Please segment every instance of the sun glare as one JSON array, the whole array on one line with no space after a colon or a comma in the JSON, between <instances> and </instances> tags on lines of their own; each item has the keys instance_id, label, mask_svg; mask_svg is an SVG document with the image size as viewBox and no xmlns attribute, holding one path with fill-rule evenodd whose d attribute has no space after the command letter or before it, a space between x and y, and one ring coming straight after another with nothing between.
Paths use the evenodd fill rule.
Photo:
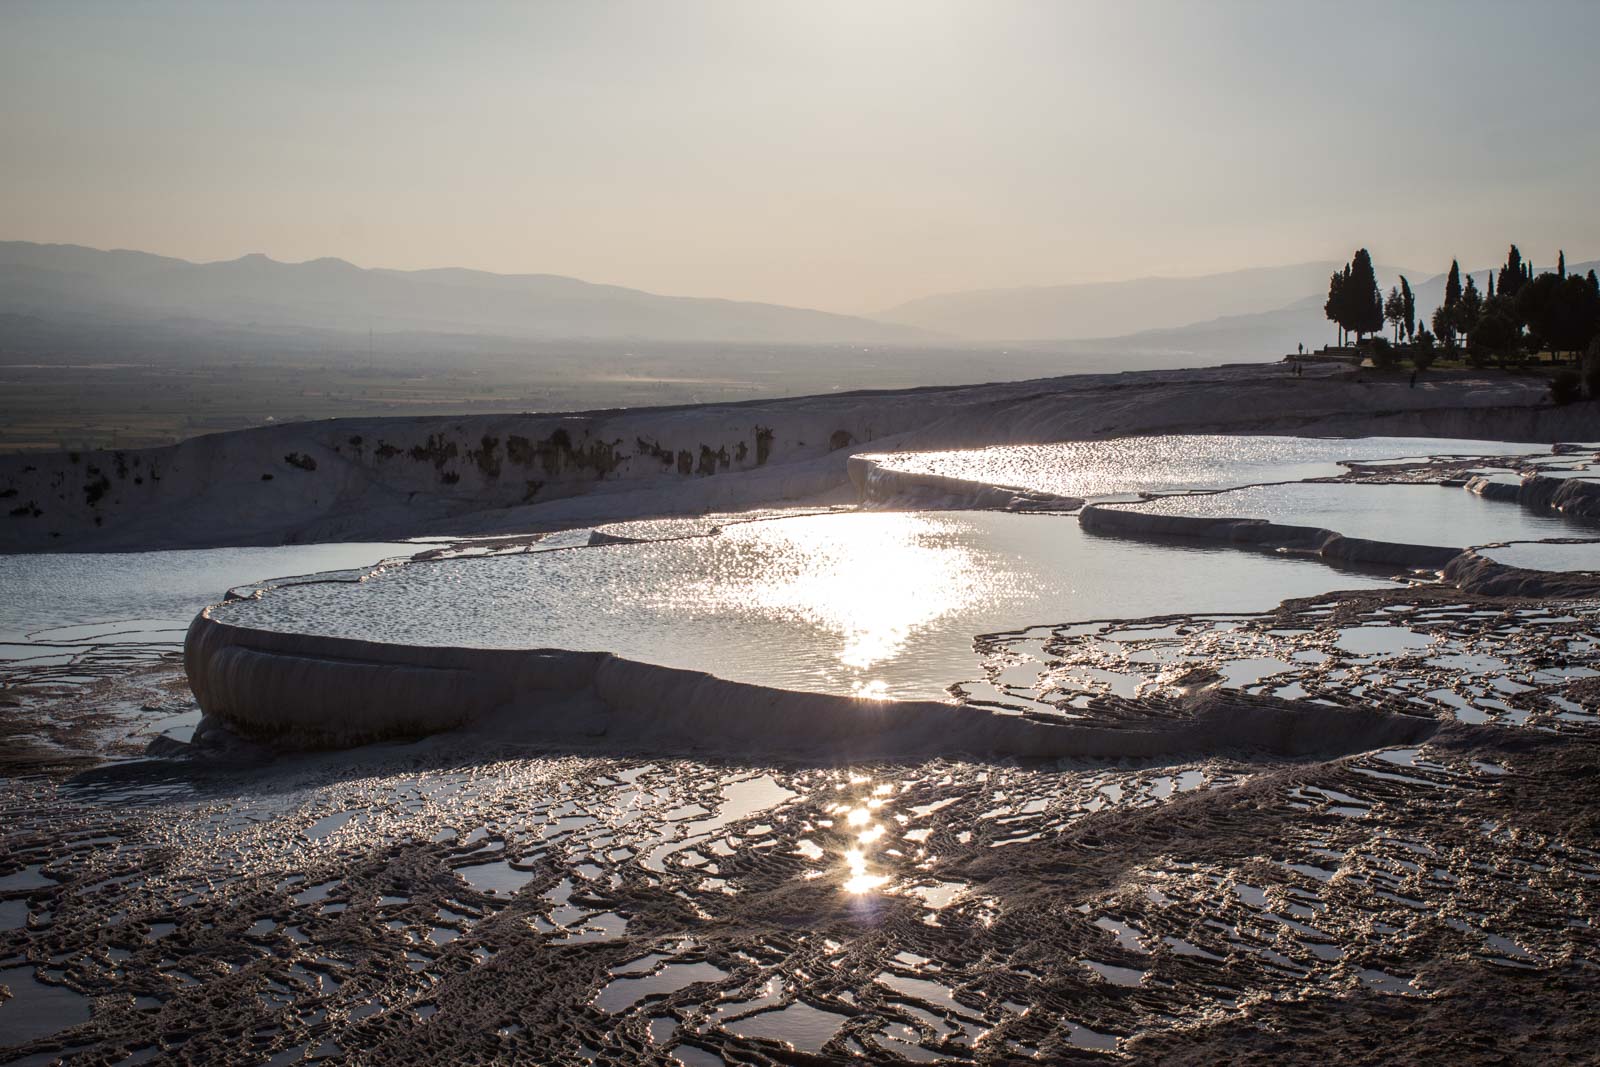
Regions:
<instances>
[{"instance_id":1,"label":"sun glare","mask_svg":"<svg viewBox=\"0 0 1600 1067\"><path fill-rule=\"evenodd\" d=\"M856 695L877 700L889 696L888 683L867 673L902 653L910 637L943 616L986 599L993 577L945 521L925 515L863 512L842 523L833 515L729 526L724 532L715 571L674 596L699 611L742 611L809 625L834 645L835 662L856 677L848 684Z\"/></svg>"},{"instance_id":2,"label":"sun glare","mask_svg":"<svg viewBox=\"0 0 1600 1067\"><path fill-rule=\"evenodd\" d=\"M846 876L842 883L843 890L852 894L865 894L880 889L891 881L891 875L874 870L871 861L871 851L887 834L887 828L880 822L876 821L878 809L883 806L885 794L892 792L894 787L889 783L880 783L869 790L869 798L850 807L842 805L831 810L844 815L844 822L854 833L854 845L843 852ZM852 779L851 785L873 786L869 778Z\"/></svg>"}]
</instances>

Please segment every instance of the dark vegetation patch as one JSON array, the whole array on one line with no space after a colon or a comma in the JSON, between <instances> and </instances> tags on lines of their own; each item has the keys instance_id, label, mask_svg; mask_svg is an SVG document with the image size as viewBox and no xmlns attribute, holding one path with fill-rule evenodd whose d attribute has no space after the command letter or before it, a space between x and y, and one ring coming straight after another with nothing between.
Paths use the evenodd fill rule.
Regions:
<instances>
[{"instance_id":1,"label":"dark vegetation patch","mask_svg":"<svg viewBox=\"0 0 1600 1067\"><path fill-rule=\"evenodd\" d=\"M442 434L430 434L424 444L413 446L408 452L414 462L431 462L437 469L442 470L445 464L459 455L459 450L455 441L447 441Z\"/></svg>"},{"instance_id":2,"label":"dark vegetation patch","mask_svg":"<svg viewBox=\"0 0 1600 1067\"><path fill-rule=\"evenodd\" d=\"M523 466L531 465L535 457L535 451L532 441L523 435L512 434L507 437L507 455L511 461Z\"/></svg>"},{"instance_id":3,"label":"dark vegetation patch","mask_svg":"<svg viewBox=\"0 0 1600 1067\"><path fill-rule=\"evenodd\" d=\"M840 429L833 432L829 441L829 451L835 451L847 447L855 443L855 439L849 431Z\"/></svg>"},{"instance_id":4,"label":"dark vegetation patch","mask_svg":"<svg viewBox=\"0 0 1600 1067\"><path fill-rule=\"evenodd\" d=\"M110 480L94 466L87 467L88 473L94 476L92 480L84 484L85 501L91 507L97 506L111 488Z\"/></svg>"},{"instance_id":5,"label":"dark vegetation patch","mask_svg":"<svg viewBox=\"0 0 1600 1067\"><path fill-rule=\"evenodd\" d=\"M317 469L316 459L306 454L292 452L284 456L284 462L293 467L306 471L313 471Z\"/></svg>"},{"instance_id":6,"label":"dark vegetation patch","mask_svg":"<svg viewBox=\"0 0 1600 1067\"><path fill-rule=\"evenodd\" d=\"M613 472L630 457L617 451L622 439L610 442L592 439L585 446L575 446L566 428L559 427L547 437L536 441L521 435L510 435L507 440L507 456L513 462L525 467L539 465L548 478L553 478L564 469L592 471L598 479Z\"/></svg>"},{"instance_id":7,"label":"dark vegetation patch","mask_svg":"<svg viewBox=\"0 0 1600 1067\"><path fill-rule=\"evenodd\" d=\"M756 446L756 461L758 467L766 464L771 455L775 434L773 430L767 427L757 426L755 430Z\"/></svg>"},{"instance_id":8,"label":"dark vegetation patch","mask_svg":"<svg viewBox=\"0 0 1600 1067\"><path fill-rule=\"evenodd\" d=\"M475 463L486 478L497 479L501 472L501 461L498 454L500 442L497 437L484 435L481 439L479 448L467 451L467 458Z\"/></svg>"},{"instance_id":9,"label":"dark vegetation patch","mask_svg":"<svg viewBox=\"0 0 1600 1067\"><path fill-rule=\"evenodd\" d=\"M665 467L671 467L675 461L675 456L673 450L662 447L658 442L648 441L642 437L636 439L636 448L639 455L646 456L658 460Z\"/></svg>"},{"instance_id":10,"label":"dark vegetation patch","mask_svg":"<svg viewBox=\"0 0 1600 1067\"><path fill-rule=\"evenodd\" d=\"M730 456L726 447L721 447L714 452L706 444L701 444L699 461L696 473L703 476L717 473L719 469L727 469L731 462Z\"/></svg>"}]
</instances>

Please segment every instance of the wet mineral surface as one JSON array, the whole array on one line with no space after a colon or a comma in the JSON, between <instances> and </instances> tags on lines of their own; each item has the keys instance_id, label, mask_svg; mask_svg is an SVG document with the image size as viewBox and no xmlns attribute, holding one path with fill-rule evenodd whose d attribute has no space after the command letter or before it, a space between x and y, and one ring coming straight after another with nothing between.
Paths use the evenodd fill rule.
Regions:
<instances>
[{"instance_id":1,"label":"wet mineral surface","mask_svg":"<svg viewBox=\"0 0 1600 1067\"><path fill-rule=\"evenodd\" d=\"M1600 1043L1600 826L1600 602L1483 596L1411 579L1293 599L1263 611L1044 622L977 636L951 698L1003 713L1126 723L1188 713L1193 698L1221 686L1252 698L1370 707L1435 724L1425 742L1330 759L1210 751L1163 763L943 759L848 766L668 758L624 751L547 751L463 732L336 752L188 751L198 717L170 645L145 630L94 630L58 658L20 657L6 668L0 857L0 1062L528 1062L532 1063L1075 1062L1589 1062ZM1395 465L1354 476L1416 481L1443 468ZM1513 558L1567 559L1545 546Z\"/></svg>"}]
</instances>

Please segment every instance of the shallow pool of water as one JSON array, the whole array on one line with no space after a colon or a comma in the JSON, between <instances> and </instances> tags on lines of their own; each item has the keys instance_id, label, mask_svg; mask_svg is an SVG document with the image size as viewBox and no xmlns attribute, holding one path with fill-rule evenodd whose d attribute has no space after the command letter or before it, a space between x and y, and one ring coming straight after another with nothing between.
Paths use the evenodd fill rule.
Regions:
<instances>
[{"instance_id":1,"label":"shallow pool of water","mask_svg":"<svg viewBox=\"0 0 1600 1067\"><path fill-rule=\"evenodd\" d=\"M122 553L30 554L0 555L0 643L25 641L28 634L49 628L125 619L138 621L145 630L154 631L163 625L184 628L199 609L221 597L232 587L272 577L363 566L395 555L409 556L422 546L412 544L384 542ZM93 635L70 633L58 639L81 641Z\"/></svg>"},{"instance_id":2,"label":"shallow pool of water","mask_svg":"<svg viewBox=\"0 0 1600 1067\"><path fill-rule=\"evenodd\" d=\"M1176 496L1127 507L1150 513L1215 517L1261 518L1284 524L1328 529L1353 537L1409 544L1463 547L1494 542L1592 535L1597 526L1553 512L1537 512L1504 502L1488 500L1458 488L1421 484L1310 483L1253 487L1200 496Z\"/></svg>"},{"instance_id":3,"label":"shallow pool of water","mask_svg":"<svg viewBox=\"0 0 1600 1067\"><path fill-rule=\"evenodd\" d=\"M92 1013L90 1000L63 985L41 982L33 966L17 966L0 969L0 984L8 988L11 997L0 1003L0 1047L23 1044L88 1021Z\"/></svg>"},{"instance_id":4,"label":"shallow pool of water","mask_svg":"<svg viewBox=\"0 0 1600 1067\"><path fill-rule=\"evenodd\" d=\"M743 1037L780 1041L808 1053L818 1053L850 1017L818 1009L799 1000L787 1007L758 1013L722 1025L729 1031Z\"/></svg>"},{"instance_id":5,"label":"shallow pool of water","mask_svg":"<svg viewBox=\"0 0 1600 1067\"><path fill-rule=\"evenodd\" d=\"M876 461L884 468L1023 488L1058 495L1089 498L1136 491L1165 492L1339 476L1346 472L1339 460L1367 462L1401 458L1420 460L1433 456L1549 454L1549 446L1500 442L1380 437L1348 439L1223 435L1131 436L1109 440L881 455Z\"/></svg>"},{"instance_id":6,"label":"shallow pool of water","mask_svg":"<svg viewBox=\"0 0 1600 1067\"><path fill-rule=\"evenodd\" d=\"M1555 571L1600 571L1600 542L1560 543L1526 542L1480 550L1481 554L1506 565L1525 569Z\"/></svg>"},{"instance_id":7,"label":"shallow pool of water","mask_svg":"<svg viewBox=\"0 0 1600 1067\"><path fill-rule=\"evenodd\" d=\"M261 599L217 606L213 617L242 625L398 643L606 650L631 658L793 689L904 697L942 696L948 684L972 674L974 635L1038 624L1165 613L1256 610L1335 587L1376 588L1389 582L1334 571L1314 562L1207 547L1175 547L1084 535L1074 518L985 512L815 514L731 525L717 536L407 565L381 572L361 584L283 586Z\"/></svg>"}]
</instances>

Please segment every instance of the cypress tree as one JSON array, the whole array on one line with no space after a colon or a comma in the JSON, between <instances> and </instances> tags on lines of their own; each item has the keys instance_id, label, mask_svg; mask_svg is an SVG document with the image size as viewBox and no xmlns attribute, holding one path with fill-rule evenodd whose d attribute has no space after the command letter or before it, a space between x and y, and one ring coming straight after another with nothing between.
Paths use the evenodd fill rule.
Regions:
<instances>
[{"instance_id":1,"label":"cypress tree","mask_svg":"<svg viewBox=\"0 0 1600 1067\"><path fill-rule=\"evenodd\" d=\"M1510 246L1506 263L1498 272L1498 291L1503 296L1514 297L1528 278L1519 249L1514 244Z\"/></svg>"},{"instance_id":2,"label":"cypress tree","mask_svg":"<svg viewBox=\"0 0 1600 1067\"><path fill-rule=\"evenodd\" d=\"M1453 259L1447 279L1443 306L1453 311L1460 298L1462 292L1460 274L1458 262Z\"/></svg>"},{"instance_id":3,"label":"cypress tree","mask_svg":"<svg viewBox=\"0 0 1600 1067\"><path fill-rule=\"evenodd\" d=\"M1403 307L1405 333L1408 340L1414 339L1415 311L1415 301L1414 294L1406 278L1402 274L1400 278Z\"/></svg>"},{"instance_id":4,"label":"cypress tree","mask_svg":"<svg viewBox=\"0 0 1600 1067\"><path fill-rule=\"evenodd\" d=\"M1382 293L1378 286L1370 254L1364 247L1356 251L1349 267L1342 294L1346 301L1344 326L1356 333L1359 341L1363 334L1381 331L1384 321L1384 310Z\"/></svg>"},{"instance_id":5,"label":"cypress tree","mask_svg":"<svg viewBox=\"0 0 1600 1067\"><path fill-rule=\"evenodd\" d=\"M1459 300L1455 306L1453 316L1459 334L1470 337L1482 316L1483 310L1483 299L1476 288L1475 279L1469 274Z\"/></svg>"},{"instance_id":6,"label":"cypress tree","mask_svg":"<svg viewBox=\"0 0 1600 1067\"><path fill-rule=\"evenodd\" d=\"M1566 271L1564 255L1564 249L1558 252L1558 260L1557 275L1559 279L1566 279Z\"/></svg>"},{"instance_id":7,"label":"cypress tree","mask_svg":"<svg viewBox=\"0 0 1600 1067\"><path fill-rule=\"evenodd\" d=\"M1343 331L1344 283L1349 271L1347 266L1343 272L1337 271L1330 276L1329 293L1325 306L1325 316L1338 327L1338 341L1341 348L1343 344Z\"/></svg>"},{"instance_id":8,"label":"cypress tree","mask_svg":"<svg viewBox=\"0 0 1600 1067\"><path fill-rule=\"evenodd\" d=\"M1385 319L1385 301L1377 283L1369 251L1363 248L1357 250L1352 260L1342 271L1334 273L1330 278L1328 297L1324 307L1326 317L1337 324L1340 329L1342 345L1346 333L1356 333L1358 344L1363 334L1381 332Z\"/></svg>"}]
</instances>

